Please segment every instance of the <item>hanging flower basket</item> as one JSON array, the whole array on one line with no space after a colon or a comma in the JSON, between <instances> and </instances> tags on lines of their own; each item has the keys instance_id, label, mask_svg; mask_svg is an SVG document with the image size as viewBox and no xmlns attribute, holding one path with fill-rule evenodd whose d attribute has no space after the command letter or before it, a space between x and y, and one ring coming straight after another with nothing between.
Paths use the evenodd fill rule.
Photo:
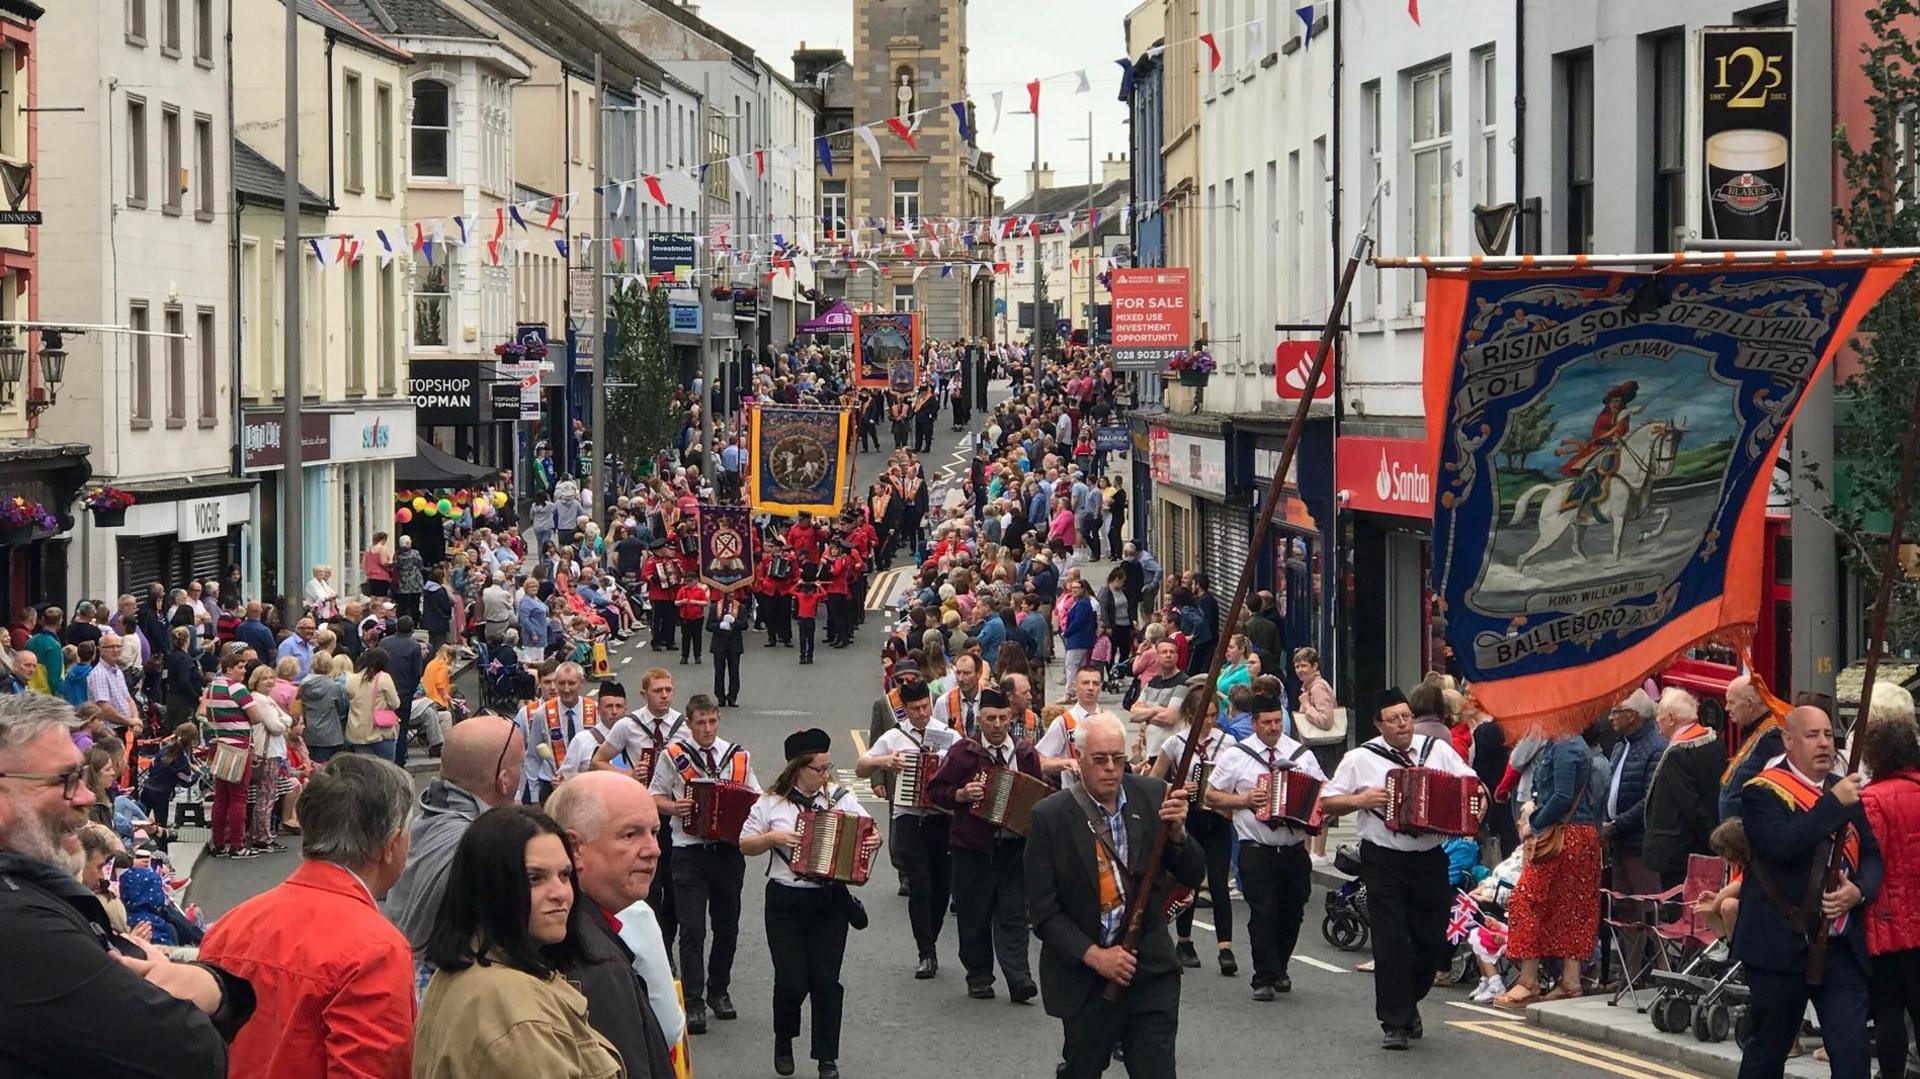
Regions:
<instances>
[{"instance_id":1,"label":"hanging flower basket","mask_svg":"<svg viewBox=\"0 0 1920 1079\"><path fill-rule=\"evenodd\" d=\"M123 526L126 522L127 513L126 509L93 510L94 522L98 527L111 528Z\"/></svg>"},{"instance_id":2,"label":"hanging flower basket","mask_svg":"<svg viewBox=\"0 0 1920 1079\"><path fill-rule=\"evenodd\" d=\"M1183 370L1178 373L1180 385L1190 387L1205 387L1210 379L1212 373L1192 370Z\"/></svg>"},{"instance_id":3,"label":"hanging flower basket","mask_svg":"<svg viewBox=\"0 0 1920 1079\"><path fill-rule=\"evenodd\" d=\"M32 541L33 529L26 527L0 527L0 547L23 546Z\"/></svg>"},{"instance_id":4,"label":"hanging flower basket","mask_svg":"<svg viewBox=\"0 0 1920 1079\"><path fill-rule=\"evenodd\" d=\"M135 501L135 496L129 492L109 486L99 486L82 494L82 505L93 513L96 525L103 527L119 527L125 524L127 510Z\"/></svg>"}]
</instances>

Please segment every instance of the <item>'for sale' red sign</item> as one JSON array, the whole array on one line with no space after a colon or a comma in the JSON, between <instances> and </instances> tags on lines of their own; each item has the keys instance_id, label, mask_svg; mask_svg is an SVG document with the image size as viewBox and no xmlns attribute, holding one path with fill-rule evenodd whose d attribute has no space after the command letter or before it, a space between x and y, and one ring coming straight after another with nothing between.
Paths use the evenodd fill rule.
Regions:
<instances>
[{"instance_id":1,"label":"'for sale' red sign","mask_svg":"<svg viewBox=\"0 0 1920 1079\"><path fill-rule=\"evenodd\" d=\"M1111 289L1113 299L1112 338L1114 368L1125 370L1162 370L1176 356L1188 350L1191 344L1189 302L1189 271L1185 268L1148 267L1112 270Z\"/></svg>"}]
</instances>

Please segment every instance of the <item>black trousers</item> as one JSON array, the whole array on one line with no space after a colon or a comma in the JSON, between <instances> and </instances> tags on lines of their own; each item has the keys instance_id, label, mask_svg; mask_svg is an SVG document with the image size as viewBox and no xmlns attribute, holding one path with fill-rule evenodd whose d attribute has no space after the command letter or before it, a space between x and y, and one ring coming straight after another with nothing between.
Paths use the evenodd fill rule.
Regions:
<instances>
[{"instance_id":1,"label":"black trousers","mask_svg":"<svg viewBox=\"0 0 1920 1079\"><path fill-rule=\"evenodd\" d=\"M650 611L652 624L652 635L651 646L658 650L671 649L674 645L675 633L678 622L677 610L670 599L651 601Z\"/></svg>"},{"instance_id":2,"label":"black trousers","mask_svg":"<svg viewBox=\"0 0 1920 1079\"><path fill-rule=\"evenodd\" d=\"M1877 1055L1882 1076L1898 1077L1905 1076L1909 1034L1908 1019L1912 1019L1916 1027L1920 1027L1920 949L1908 949L1872 957L1869 987Z\"/></svg>"},{"instance_id":3,"label":"black trousers","mask_svg":"<svg viewBox=\"0 0 1920 1079\"><path fill-rule=\"evenodd\" d=\"M690 656L697 661L702 657L704 636L699 625L695 622L686 626L681 634L681 663L684 664Z\"/></svg>"},{"instance_id":4,"label":"black trousers","mask_svg":"<svg viewBox=\"0 0 1920 1079\"><path fill-rule=\"evenodd\" d=\"M826 637L828 645L844 645L850 643L852 631L851 612L851 595L835 593L827 596L828 610Z\"/></svg>"},{"instance_id":5,"label":"black trousers","mask_svg":"<svg viewBox=\"0 0 1920 1079\"><path fill-rule=\"evenodd\" d=\"M1817 1012L1834 1079L1867 1079L1869 1072L1867 1025L1869 1007L1867 976L1850 942L1834 941L1827 954L1822 985L1808 986L1801 970L1787 973L1746 968L1752 1036L1741 1059L1739 1079L1779 1079L1783 1074L1788 1054L1809 1000ZM1765 901L1763 896L1754 896L1749 902Z\"/></svg>"},{"instance_id":6,"label":"black trousers","mask_svg":"<svg viewBox=\"0 0 1920 1079\"><path fill-rule=\"evenodd\" d=\"M909 421L892 421L891 429L894 451L907 448L909 436Z\"/></svg>"},{"instance_id":7,"label":"black trousers","mask_svg":"<svg viewBox=\"0 0 1920 1079\"><path fill-rule=\"evenodd\" d=\"M1244 895L1249 906L1248 931L1254 969L1251 984L1254 988L1275 984L1286 974L1298 938L1311 887L1311 862L1303 843L1277 848L1243 841L1239 860Z\"/></svg>"},{"instance_id":8,"label":"black trousers","mask_svg":"<svg viewBox=\"0 0 1920 1079\"><path fill-rule=\"evenodd\" d=\"M1121 534L1123 514L1116 513L1111 515L1111 519L1107 526L1108 553L1110 557L1118 558L1122 550Z\"/></svg>"},{"instance_id":9,"label":"black trousers","mask_svg":"<svg viewBox=\"0 0 1920 1079\"><path fill-rule=\"evenodd\" d=\"M766 629L769 646L776 643L792 645L793 641L793 600L791 596L780 594L761 596L758 606Z\"/></svg>"},{"instance_id":10,"label":"black trousers","mask_svg":"<svg viewBox=\"0 0 1920 1079\"><path fill-rule=\"evenodd\" d=\"M1366 888L1375 966L1376 1015L1384 1030L1407 1030L1419 1018L1418 1005L1427 996L1435 973L1450 962L1451 952L1444 935L1452 900L1445 853L1438 847L1422 851L1403 851L1363 841L1361 845L1362 879ZM1242 849L1242 867L1244 871L1247 851Z\"/></svg>"},{"instance_id":11,"label":"black trousers","mask_svg":"<svg viewBox=\"0 0 1920 1079\"><path fill-rule=\"evenodd\" d=\"M745 861L739 849L723 843L679 847L673 857L674 900L679 932L679 970L686 1001L691 1004L728 990L737 946ZM713 940L711 952L705 955L710 920Z\"/></svg>"},{"instance_id":12,"label":"black trousers","mask_svg":"<svg viewBox=\"0 0 1920 1079\"><path fill-rule=\"evenodd\" d=\"M1129 667L1132 653L1133 633L1133 625L1127 625L1114 625L1109 628L1109 637L1111 641L1113 659L1112 664L1116 670Z\"/></svg>"},{"instance_id":13,"label":"black trousers","mask_svg":"<svg viewBox=\"0 0 1920 1079\"><path fill-rule=\"evenodd\" d=\"M1131 984L1117 1001L1107 1001L1099 991L1091 993L1077 1013L1063 1020L1065 1068L1058 1073L1064 1079L1093 1079L1106 1072L1115 1045L1123 1047L1125 1068L1130 1079L1176 1079L1177 1069L1174 1047L1176 1043L1181 977L1176 973L1155 976Z\"/></svg>"},{"instance_id":14,"label":"black trousers","mask_svg":"<svg viewBox=\"0 0 1920 1079\"><path fill-rule=\"evenodd\" d=\"M951 850L959 952L969 987L994 984L993 967L996 956L1010 989L1032 984L1025 905L1023 856L1025 839L994 839L991 854L957 848Z\"/></svg>"},{"instance_id":15,"label":"black trousers","mask_svg":"<svg viewBox=\"0 0 1920 1079\"><path fill-rule=\"evenodd\" d=\"M802 617L798 619L799 635L799 659L805 661L811 661L814 655L815 643L816 619L812 617Z\"/></svg>"},{"instance_id":16,"label":"black trousers","mask_svg":"<svg viewBox=\"0 0 1920 1079\"><path fill-rule=\"evenodd\" d=\"M765 901L765 925L774 972L773 999L775 1037L793 1039L800 1033L802 1003L812 998L811 1057L816 1060L838 1060L844 991L839 981L849 926L844 896L835 888L799 888L768 880Z\"/></svg>"},{"instance_id":17,"label":"black trousers","mask_svg":"<svg viewBox=\"0 0 1920 1079\"><path fill-rule=\"evenodd\" d=\"M664 947L672 954L678 924L675 912L673 875L672 870L673 848L670 842L662 842L657 868L647 898L648 905L652 908L661 932Z\"/></svg>"},{"instance_id":18,"label":"black trousers","mask_svg":"<svg viewBox=\"0 0 1920 1079\"><path fill-rule=\"evenodd\" d=\"M914 452L931 452L933 439L933 420L916 420L914 426Z\"/></svg>"},{"instance_id":19,"label":"black trousers","mask_svg":"<svg viewBox=\"0 0 1920 1079\"><path fill-rule=\"evenodd\" d=\"M850 614L853 626L863 625L869 586L869 578L864 572L852 582L850 597Z\"/></svg>"},{"instance_id":20,"label":"black trousers","mask_svg":"<svg viewBox=\"0 0 1920 1079\"><path fill-rule=\"evenodd\" d=\"M1233 831L1231 822L1217 813L1193 811L1188 816L1187 829L1190 836L1199 842L1206 856L1208 893L1217 940L1222 943L1231 943L1234 937L1234 913L1231 900ZM1190 906L1177 917L1176 927L1180 940L1190 939L1195 908Z\"/></svg>"},{"instance_id":21,"label":"black trousers","mask_svg":"<svg viewBox=\"0 0 1920 1079\"><path fill-rule=\"evenodd\" d=\"M949 844L949 818L938 812L922 816L900 815L892 820L892 843L901 858L900 865L909 886L909 918L919 955L923 958L935 955L938 938L951 897L952 862Z\"/></svg>"},{"instance_id":22,"label":"black trousers","mask_svg":"<svg viewBox=\"0 0 1920 1079\"><path fill-rule=\"evenodd\" d=\"M740 670L741 654L736 643L723 650L717 648L713 651L714 667L713 685L715 697L722 702L729 702L737 698L740 690Z\"/></svg>"}]
</instances>

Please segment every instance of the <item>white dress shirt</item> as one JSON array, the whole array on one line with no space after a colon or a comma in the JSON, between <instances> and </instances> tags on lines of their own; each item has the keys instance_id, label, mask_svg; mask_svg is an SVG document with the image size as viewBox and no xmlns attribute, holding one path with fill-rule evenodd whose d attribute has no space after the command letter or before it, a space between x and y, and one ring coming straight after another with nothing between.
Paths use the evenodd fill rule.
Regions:
<instances>
[{"instance_id":1,"label":"white dress shirt","mask_svg":"<svg viewBox=\"0 0 1920 1079\"><path fill-rule=\"evenodd\" d=\"M944 759L945 751L958 741L959 736L945 724L930 719L925 731L915 731L909 723L902 723L882 734L869 752L873 755L933 752L936 756L932 767L937 770ZM891 816L926 816L943 812L937 809L894 806ZM932 778L931 773L920 777L923 785ZM898 784L897 773L893 781Z\"/></svg>"},{"instance_id":2,"label":"white dress shirt","mask_svg":"<svg viewBox=\"0 0 1920 1079\"><path fill-rule=\"evenodd\" d=\"M1371 746L1388 749L1383 738L1377 738L1348 751L1341 760L1334 775L1322 788L1322 798L1351 795L1370 788L1383 786L1388 772L1401 765L1366 747ZM1437 848L1450 837L1438 834L1408 835L1388 829L1383 815L1376 811L1360 810L1355 813L1357 830L1363 842L1401 851L1422 851ZM1415 736L1405 756L1415 763L1424 762L1424 766L1453 775L1470 776L1476 775L1447 742L1423 736Z\"/></svg>"},{"instance_id":3,"label":"white dress shirt","mask_svg":"<svg viewBox=\"0 0 1920 1079\"><path fill-rule=\"evenodd\" d=\"M797 832L801 807L788 797L768 793L761 797L750 812L742 830L742 837L761 835L771 831L783 829ZM785 886L802 889L816 889L824 887L830 882L801 878L793 872L790 862L791 852L776 847L769 851L767 877ZM839 800L828 802L831 787L824 787L813 796L812 803L816 809L826 809L871 817L850 789L841 789Z\"/></svg>"},{"instance_id":4,"label":"white dress shirt","mask_svg":"<svg viewBox=\"0 0 1920 1079\"><path fill-rule=\"evenodd\" d=\"M539 753L538 745L551 743L547 722L547 701L537 700L524 705L516 714L514 721L520 728L526 748L523 764L523 786L530 794L536 781L552 781L557 773L553 760ZM575 738L581 735L585 698L581 696L570 705L561 702L559 709L560 730L570 759Z\"/></svg>"},{"instance_id":5,"label":"white dress shirt","mask_svg":"<svg viewBox=\"0 0 1920 1079\"><path fill-rule=\"evenodd\" d=\"M668 743L684 748L702 778L729 779L732 773L730 753L736 746L717 736L711 746L703 749L694 742L689 732L684 729ZM663 758L657 762L650 786L652 793L676 801L686 798L688 791L686 779L663 750ZM686 834L684 820L676 816L670 822L672 845L677 848L703 845L709 841ZM763 789L754 775L749 756L746 767L745 784L757 792ZM716 770L710 773L706 766L707 749L711 751ZM740 756L747 756L748 752L744 747L738 747Z\"/></svg>"},{"instance_id":6,"label":"white dress shirt","mask_svg":"<svg viewBox=\"0 0 1920 1079\"><path fill-rule=\"evenodd\" d=\"M664 715L657 716L645 708L633 711L613 724L607 735L606 744L614 747L616 758L624 755L631 764L635 755L634 750L660 749L684 728L682 713L670 707Z\"/></svg>"},{"instance_id":7,"label":"white dress shirt","mask_svg":"<svg viewBox=\"0 0 1920 1079\"><path fill-rule=\"evenodd\" d=\"M1297 769L1317 780L1324 781L1326 777L1311 752L1302 752L1306 748L1283 734L1271 748L1255 734L1221 748L1216 757L1210 785L1223 793L1241 795L1251 793L1262 777L1273 771ZM1252 809L1237 809L1232 812L1233 829L1242 842L1275 847L1296 846L1307 838L1308 832L1285 825L1275 828L1259 820Z\"/></svg>"},{"instance_id":8,"label":"white dress shirt","mask_svg":"<svg viewBox=\"0 0 1920 1079\"><path fill-rule=\"evenodd\" d=\"M1051 722L1035 746L1036 751L1042 758L1054 758L1073 757L1078 733L1077 724L1085 719L1084 715L1075 715L1076 730L1069 732L1066 725L1066 716L1062 715ZM1078 785L1080 780L1076 773L1063 768L1057 775L1062 789ZM1073 707L1067 711L1073 713Z\"/></svg>"}]
</instances>

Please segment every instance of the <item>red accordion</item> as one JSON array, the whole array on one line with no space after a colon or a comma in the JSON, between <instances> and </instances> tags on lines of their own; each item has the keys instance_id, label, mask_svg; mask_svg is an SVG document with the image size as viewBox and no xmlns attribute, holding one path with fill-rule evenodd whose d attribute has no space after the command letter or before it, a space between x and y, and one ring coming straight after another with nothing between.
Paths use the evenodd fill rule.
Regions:
<instances>
[{"instance_id":1,"label":"red accordion","mask_svg":"<svg viewBox=\"0 0 1920 1079\"><path fill-rule=\"evenodd\" d=\"M627 751L627 755L633 775L642 785L650 785L655 771L660 753L659 748L642 748Z\"/></svg>"},{"instance_id":2,"label":"red accordion","mask_svg":"<svg viewBox=\"0 0 1920 1079\"><path fill-rule=\"evenodd\" d=\"M684 831L690 836L704 840L738 844L744 822L760 794L747 785L712 779L696 779L688 782L688 795L692 803L690 812L683 820Z\"/></svg>"},{"instance_id":3,"label":"red accordion","mask_svg":"<svg viewBox=\"0 0 1920 1079\"><path fill-rule=\"evenodd\" d=\"M1322 817L1319 804L1319 795L1323 782L1296 768L1283 768L1270 771L1257 780L1253 793L1255 818L1274 830L1284 826L1316 834L1322 829Z\"/></svg>"},{"instance_id":4,"label":"red accordion","mask_svg":"<svg viewBox=\"0 0 1920 1079\"><path fill-rule=\"evenodd\" d=\"M1476 835L1488 804L1486 789L1476 776L1460 776L1422 767L1403 767L1389 770L1384 785L1388 801L1384 817L1388 829L1402 834L1417 835L1429 833L1468 837Z\"/></svg>"},{"instance_id":5,"label":"red accordion","mask_svg":"<svg viewBox=\"0 0 1920 1079\"><path fill-rule=\"evenodd\" d=\"M867 848L867 839L875 834L876 826L871 818L856 813L808 810L798 813L797 840L790 865L796 876L811 880L836 881L863 886L870 877L871 855Z\"/></svg>"},{"instance_id":6,"label":"red accordion","mask_svg":"<svg viewBox=\"0 0 1920 1079\"><path fill-rule=\"evenodd\" d=\"M937 809L928 796L928 787L933 776L939 771L941 756L933 752L906 752L901 754L901 765L893 778L890 805L895 808L912 809Z\"/></svg>"}]
</instances>

